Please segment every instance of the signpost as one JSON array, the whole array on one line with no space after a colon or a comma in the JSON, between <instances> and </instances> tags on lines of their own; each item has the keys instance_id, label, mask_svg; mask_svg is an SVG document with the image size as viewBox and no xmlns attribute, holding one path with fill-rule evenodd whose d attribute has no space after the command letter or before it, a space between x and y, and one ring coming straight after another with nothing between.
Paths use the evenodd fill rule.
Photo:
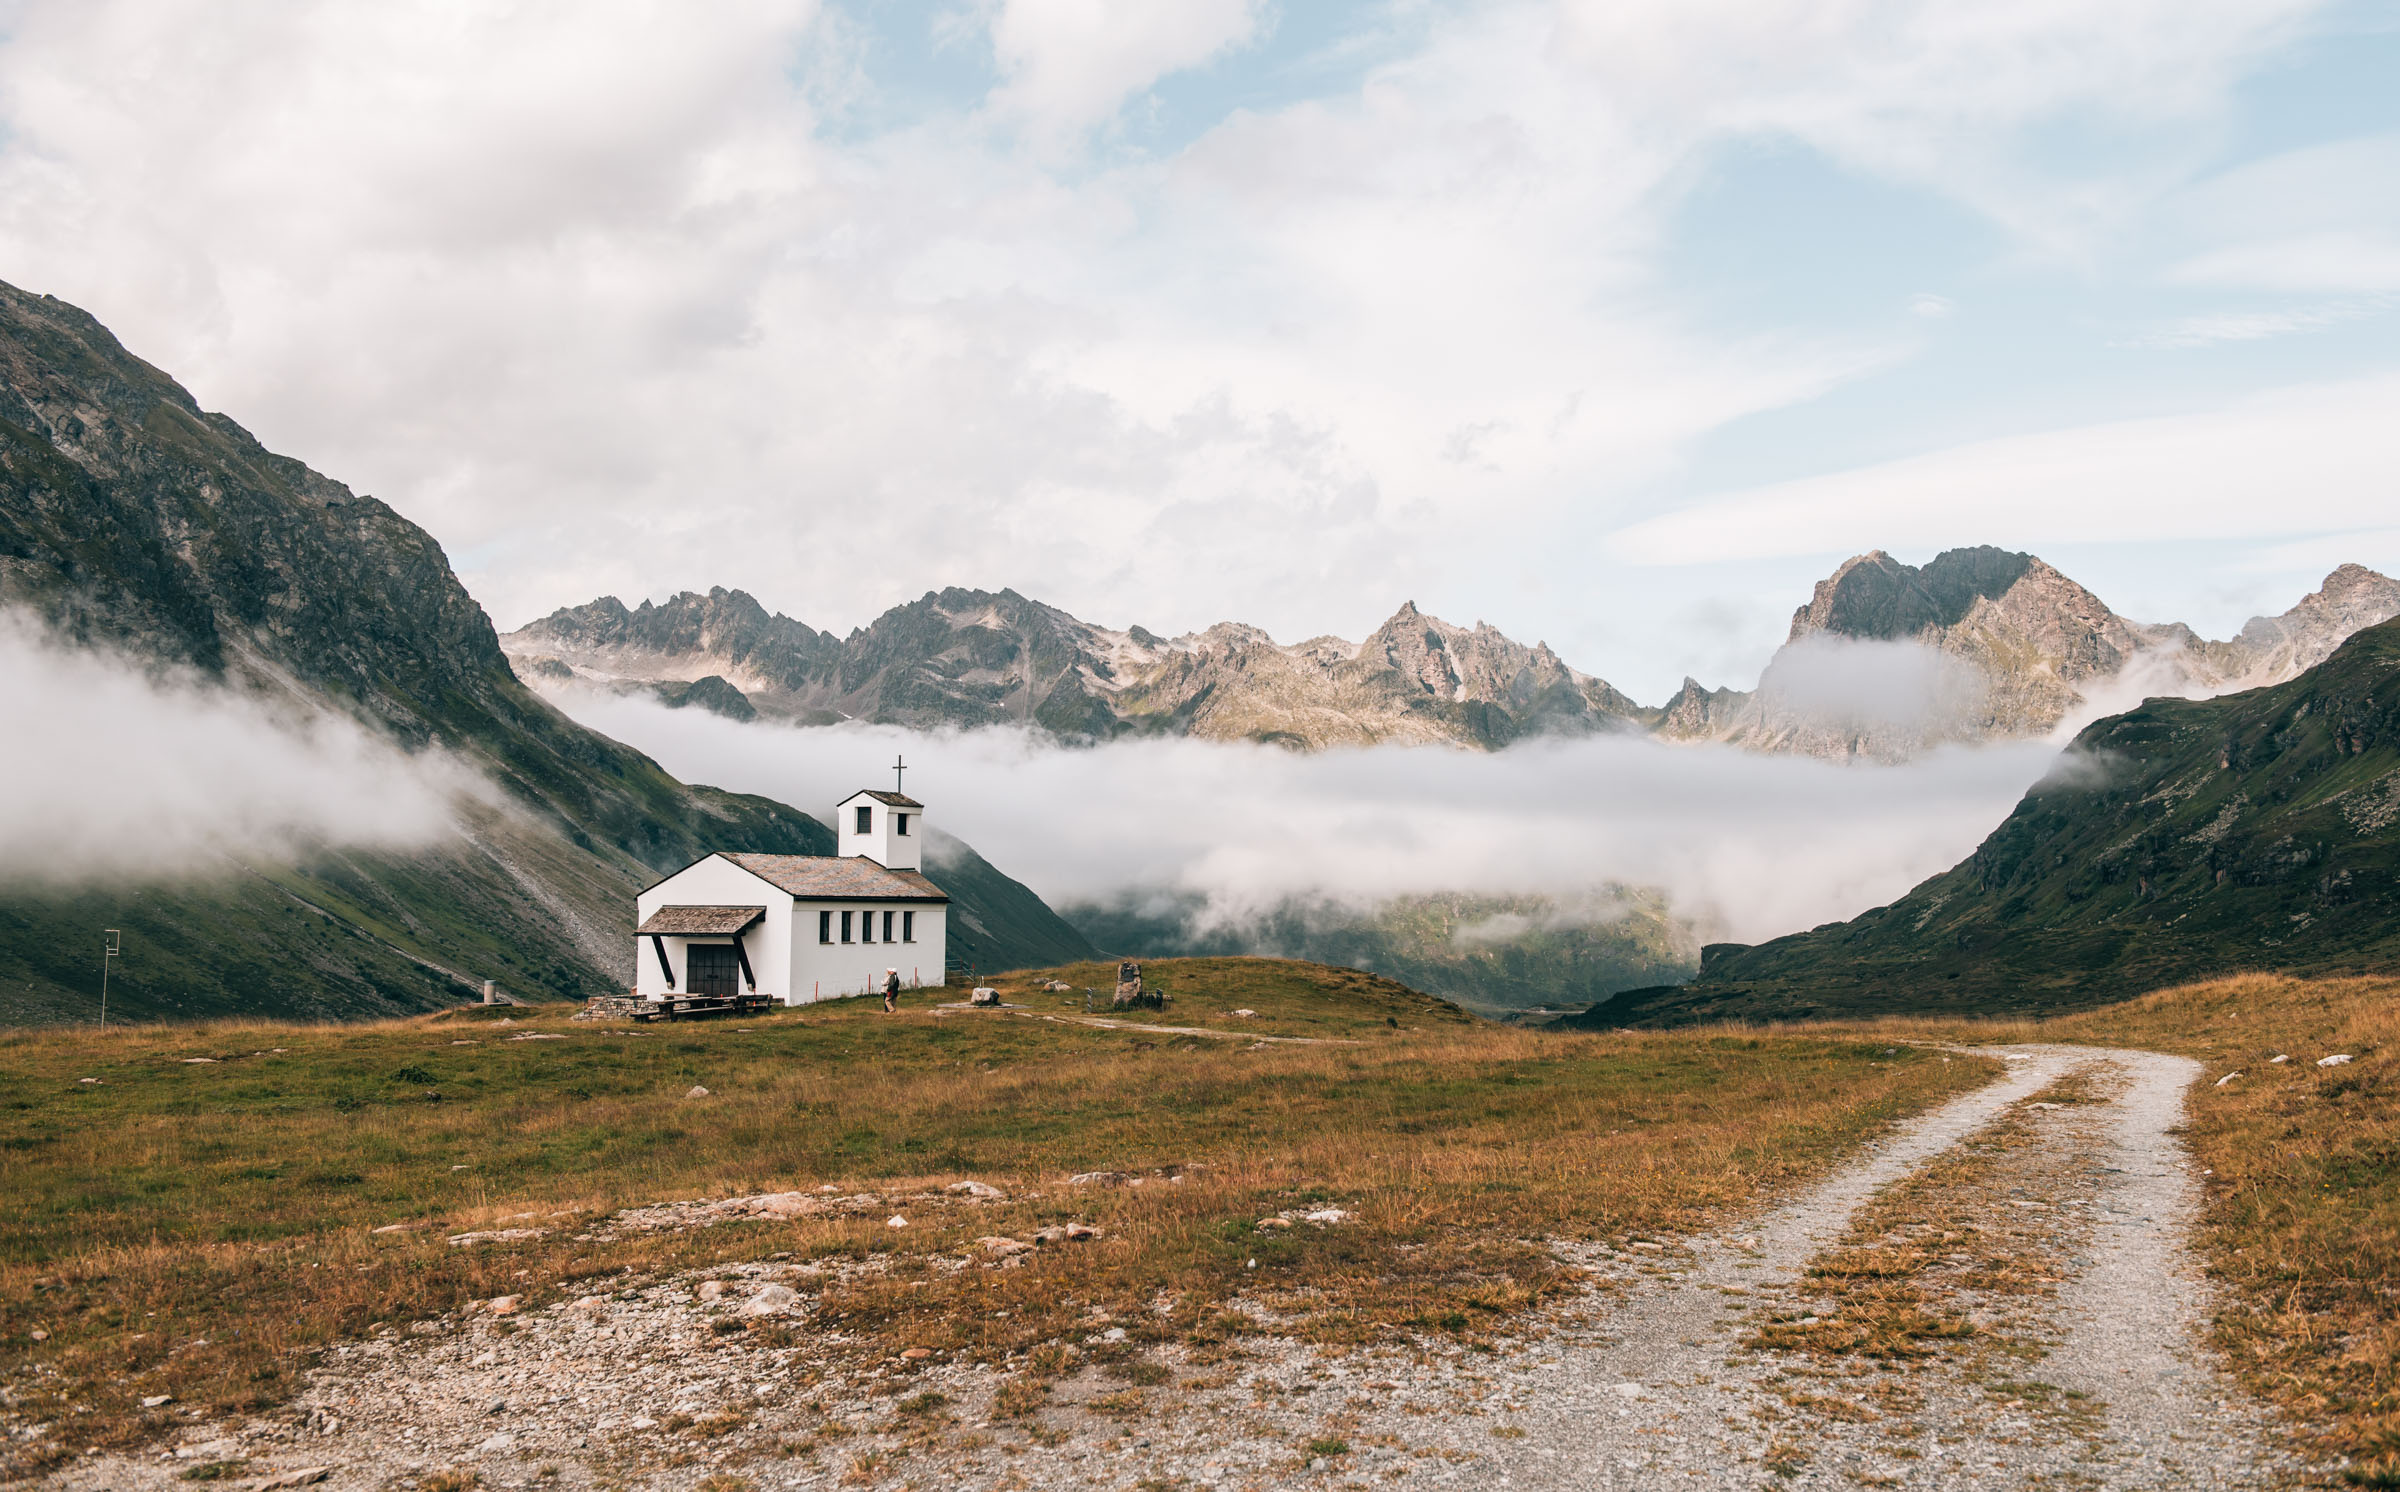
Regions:
<instances>
[{"instance_id":1,"label":"signpost","mask_svg":"<svg viewBox=\"0 0 2400 1492\"><path fill-rule=\"evenodd\" d=\"M101 993L99 1025L104 1029L106 1017L106 1000L110 963L120 952L120 931L116 929L106 929L104 943L103 980Z\"/></svg>"}]
</instances>

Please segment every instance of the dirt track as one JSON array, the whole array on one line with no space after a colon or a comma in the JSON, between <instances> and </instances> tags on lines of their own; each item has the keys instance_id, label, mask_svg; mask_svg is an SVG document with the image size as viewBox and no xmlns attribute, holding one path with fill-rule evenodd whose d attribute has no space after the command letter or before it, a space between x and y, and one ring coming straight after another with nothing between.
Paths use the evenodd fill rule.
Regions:
<instances>
[{"instance_id":1,"label":"dirt track","mask_svg":"<svg viewBox=\"0 0 2400 1492\"><path fill-rule=\"evenodd\" d=\"M1323 1358L1291 1344L1263 1345L1235 1372L1192 1377L1146 1416L1129 1421L1092 1402L1117 1384L1068 1380L1033 1437L1019 1424L984 1424L998 1376L976 1367L930 1367L909 1388L945 1394L957 1418L949 1435L907 1439L876 1369L824 1377L804 1346L722 1382L723 1355L696 1351L712 1318L778 1277L770 1263L711 1271L721 1282L668 1281L629 1300L596 1296L536 1314L511 1335L460 1322L342 1350L281 1424L192 1427L184 1447L79 1466L59 1486L171 1488L196 1451L248 1459L253 1475L324 1466L329 1489L403 1487L436 1468L473 1467L485 1486L695 1486L712 1473L735 1473L756 1489L850 1485L989 1488L1385 1486L1559 1488L2266 1488L2321 1480L2274 1445L2270 1417L2222 1376L2200 1340L2210 1294L2187 1249L2200 1186L2176 1133L2195 1063L2142 1052L2031 1046L2006 1050L2007 1074L1897 1129L1805 1194L1729 1233L1676 1248L1576 1249L1603 1285L1495 1357L1443 1347ZM642 1411L722 1403L730 1392L757 1406L740 1441L661 1464L680 1442ZM1891 1356L1857 1348L1889 1314L1888 1278L1860 1261L1899 1260L1923 1318L1973 1324ZM824 1423L857 1427L825 1442Z\"/></svg>"}]
</instances>

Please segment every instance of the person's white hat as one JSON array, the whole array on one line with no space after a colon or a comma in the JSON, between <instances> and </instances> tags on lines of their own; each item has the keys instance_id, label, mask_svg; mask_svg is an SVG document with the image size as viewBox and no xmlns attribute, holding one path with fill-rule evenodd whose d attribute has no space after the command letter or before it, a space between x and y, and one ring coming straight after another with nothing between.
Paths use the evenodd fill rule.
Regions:
<instances>
[{"instance_id":1,"label":"person's white hat","mask_svg":"<svg viewBox=\"0 0 2400 1492\"><path fill-rule=\"evenodd\" d=\"M897 972L896 967L887 968L887 973L896 974Z\"/></svg>"}]
</instances>

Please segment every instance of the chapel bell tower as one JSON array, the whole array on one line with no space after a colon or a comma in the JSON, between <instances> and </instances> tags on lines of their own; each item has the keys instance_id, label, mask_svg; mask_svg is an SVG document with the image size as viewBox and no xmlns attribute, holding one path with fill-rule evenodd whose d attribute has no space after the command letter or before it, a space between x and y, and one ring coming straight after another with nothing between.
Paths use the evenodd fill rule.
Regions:
<instances>
[{"instance_id":1,"label":"chapel bell tower","mask_svg":"<svg viewBox=\"0 0 2400 1492\"><path fill-rule=\"evenodd\" d=\"M922 865L923 805L902 793L862 790L842 801L835 811L839 856L863 856L886 868L897 870L920 870Z\"/></svg>"}]
</instances>

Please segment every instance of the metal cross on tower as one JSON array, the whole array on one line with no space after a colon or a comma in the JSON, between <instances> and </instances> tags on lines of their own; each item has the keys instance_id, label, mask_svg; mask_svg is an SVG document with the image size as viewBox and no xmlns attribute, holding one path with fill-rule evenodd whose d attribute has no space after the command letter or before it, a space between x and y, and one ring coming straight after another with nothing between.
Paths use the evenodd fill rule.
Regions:
<instances>
[{"instance_id":1,"label":"metal cross on tower","mask_svg":"<svg viewBox=\"0 0 2400 1492\"><path fill-rule=\"evenodd\" d=\"M902 785L902 779L905 769L904 756L896 755L895 766L895 793L904 795L904 789Z\"/></svg>"}]
</instances>

